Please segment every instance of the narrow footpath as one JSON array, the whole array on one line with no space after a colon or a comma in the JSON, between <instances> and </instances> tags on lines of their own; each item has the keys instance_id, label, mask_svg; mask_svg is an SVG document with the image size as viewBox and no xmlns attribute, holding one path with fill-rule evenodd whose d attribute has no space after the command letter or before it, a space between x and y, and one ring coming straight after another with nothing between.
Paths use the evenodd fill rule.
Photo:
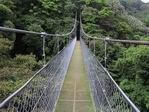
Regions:
<instances>
[{"instance_id":1,"label":"narrow footpath","mask_svg":"<svg viewBox=\"0 0 149 112\"><path fill-rule=\"evenodd\" d=\"M67 73L63 86L61 92L56 108L56 111L54 112L94 112L93 104L92 101L89 86L89 82L87 76L87 74L85 70L85 65L84 65L82 53L80 43L81 42L77 41L73 54L69 67Z\"/></svg>"}]
</instances>

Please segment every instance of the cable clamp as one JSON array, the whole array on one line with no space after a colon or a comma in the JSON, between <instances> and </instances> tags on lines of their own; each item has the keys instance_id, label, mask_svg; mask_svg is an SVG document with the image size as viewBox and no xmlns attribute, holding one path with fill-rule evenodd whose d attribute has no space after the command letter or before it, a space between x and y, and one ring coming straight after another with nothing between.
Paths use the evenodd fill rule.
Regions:
<instances>
[{"instance_id":1,"label":"cable clamp","mask_svg":"<svg viewBox=\"0 0 149 112\"><path fill-rule=\"evenodd\" d=\"M49 35L45 32L41 32L41 37L42 37Z\"/></svg>"}]
</instances>

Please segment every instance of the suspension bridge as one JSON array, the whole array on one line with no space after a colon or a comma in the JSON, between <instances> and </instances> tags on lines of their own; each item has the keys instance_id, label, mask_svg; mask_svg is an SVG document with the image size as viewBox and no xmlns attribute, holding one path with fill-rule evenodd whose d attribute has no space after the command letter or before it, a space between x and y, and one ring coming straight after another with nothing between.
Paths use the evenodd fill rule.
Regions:
<instances>
[{"instance_id":1,"label":"suspension bridge","mask_svg":"<svg viewBox=\"0 0 149 112\"><path fill-rule=\"evenodd\" d=\"M74 26L71 32L66 34L51 34L21 30L19 29L14 29L10 28L0 27L0 31L9 32L22 33L26 34L39 35L43 38L43 48L44 66L36 73L21 87L0 103L0 112L141 112L138 108L128 97L118 85L114 80L106 68L107 52L107 42L116 42L134 44L145 45L149 45L149 41L125 40L120 40L116 39L108 38L107 37L103 38L94 37L87 35L83 29L82 24L77 22L76 19ZM58 38L66 36L69 40L66 46L60 51L46 64L45 45L46 37L53 36ZM105 60L104 58L105 64L105 68L98 60L95 55L96 50L95 47L95 40L101 40L105 45ZM80 40L76 40L77 25L80 24ZM92 38L94 41L94 52L91 51L88 44Z\"/></svg>"}]
</instances>

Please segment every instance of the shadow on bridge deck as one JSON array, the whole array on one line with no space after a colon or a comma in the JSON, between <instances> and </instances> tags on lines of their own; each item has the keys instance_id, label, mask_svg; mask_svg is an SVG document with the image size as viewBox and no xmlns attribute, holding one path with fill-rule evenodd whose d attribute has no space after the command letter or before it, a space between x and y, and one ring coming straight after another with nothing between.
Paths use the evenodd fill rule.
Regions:
<instances>
[{"instance_id":1,"label":"shadow on bridge deck","mask_svg":"<svg viewBox=\"0 0 149 112\"><path fill-rule=\"evenodd\" d=\"M61 92L57 105L56 110L55 112L94 112L93 105L90 93L89 85L88 81L87 74L85 71L85 67L83 62L83 58L81 50L80 42L78 41L77 41L73 54L69 67L67 73L63 86Z\"/></svg>"}]
</instances>

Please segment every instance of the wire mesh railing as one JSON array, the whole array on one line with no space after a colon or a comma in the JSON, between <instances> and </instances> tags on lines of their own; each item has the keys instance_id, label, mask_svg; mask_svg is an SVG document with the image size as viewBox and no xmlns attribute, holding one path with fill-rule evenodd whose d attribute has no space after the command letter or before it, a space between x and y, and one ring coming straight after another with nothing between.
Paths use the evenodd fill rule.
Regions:
<instances>
[{"instance_id":1,"label":"wire mesh railing","mask_svg":"<svg viewBox=\"0 0 149 112\"><path fill-rule=\"evenodd\" d=\"M76 40L75 37L68 45L53 58L52 59L51 61L40 70L25 84L0 104L0 111L5 112L40 112L45 111L45 112L49 111L50 112L54 111L58 97L60 93L61 89L69 63L72 55Z\"/></svg>"},{"instance_id":2,"label":"wire mesh railing","mask_svg":"<svg viewBox=\"0 0 149 112\"><path fill-rule=\"evenodd\" d=\"M90 51L85 42L82 38L81 40L81 45L83 53L85 65L86 65L86 69L88 73L88 76L91 88L92 97L94 101L94 105L96 110L96 112L140 112L139 110L131 101L120 88L116 83L108 72L101 64L97 59L95 55Z\"/></svg>"}]
</instances>

